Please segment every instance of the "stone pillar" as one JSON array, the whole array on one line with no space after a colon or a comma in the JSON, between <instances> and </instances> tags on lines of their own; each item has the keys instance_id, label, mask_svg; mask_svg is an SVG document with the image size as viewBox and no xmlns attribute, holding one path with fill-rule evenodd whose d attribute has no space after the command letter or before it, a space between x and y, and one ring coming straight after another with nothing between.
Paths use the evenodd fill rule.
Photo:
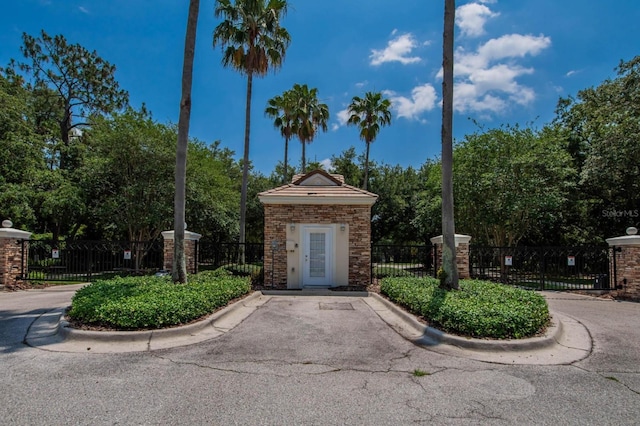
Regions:
<instances>
[{"instance_id":1,"label":"stone pillar","mask_svg":"<svg viewBox=\"0 0 640 426\"><path fill-rule=\"evenodd\" d=\"M19 284L19 279L22 273L22 266L24 261L24 273L27 274L28 244L24 244L24 252L21 240L29 240L32 233L12 228L13 224L9 219L2 222L2 228L0 228L0 288L10 289Z\"/></svg>"},{"instance_id":2,"label":"stone pillar","mask_svg":"<svg viewBox=\"0 0 640 426\"><path fill-rule=\"evenodd\" d=\"M202 235L185 230L184 246L186 262L187 273L197 273L198 262L197 255L196 246ZM174 230L170 231L164 231L162 234L164 241L164 256L163 269L170 271L173 267L174 243Z\"/></svg>"},{"instance_id":3,"label":"stone pillar","mask_svg":"<svg viewBox=\"0 0 640 426\"><path fill-rule=\"evenodd\" d=\"M613 295L617 297L635 300L640 300L640 238L635 227L631 227L626 229L628 235L612 238L606 240L610 247L614 247L612 260L610 264L610 287L613 291ZM614 261L616 269L614 270Z\"/></svg>"},{"instance_id":4,"label":"stone pillar","mask_svg":"<svg viewBox=\"0 0 640 426\"><path fill-rule=\"evenodd\" d=\"M456 260L458 270L459 278L464 279L470 278L469 244L471 237L467 235L455 234ZM431 243L435 246L436 254L436 258L438 263L438 267L441 266L442 258L442 251L443 237L441 234L440 236L434 237L430 239Z\"/></svg>"}]
</instances>

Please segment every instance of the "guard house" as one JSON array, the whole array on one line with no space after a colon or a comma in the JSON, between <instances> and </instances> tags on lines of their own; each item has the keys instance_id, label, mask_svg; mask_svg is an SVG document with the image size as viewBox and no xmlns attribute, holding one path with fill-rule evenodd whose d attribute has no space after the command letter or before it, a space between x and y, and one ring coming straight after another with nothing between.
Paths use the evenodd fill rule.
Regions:
<instances>
[{"instance_id":1,"label":"guard house","mask_svg":"<svg viewBox=\"0 0 640 426\"><path fill-rule=\"evenodd\" d=\"M316 170L303 175L294 176L292 183L257 194L264 207L264 279L265 285L285 289L322 288L345 286L368 286L371 276L371 206L377 201L377 195L345 184L343 176Z\"/></svg>"}]
</instances>

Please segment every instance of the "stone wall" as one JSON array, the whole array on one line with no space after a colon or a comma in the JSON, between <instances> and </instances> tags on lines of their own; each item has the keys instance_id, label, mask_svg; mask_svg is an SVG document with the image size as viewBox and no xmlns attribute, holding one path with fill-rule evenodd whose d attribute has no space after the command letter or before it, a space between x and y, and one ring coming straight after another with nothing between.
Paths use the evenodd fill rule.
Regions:
<instances>
[{"instance_id":1,"label":"stone wall","mask_svg":"<svg viewBox=\"0 0 640 426\"><path fill-rule=\"evenodd\" d=\"M329 224L344 223L349 225L349 285L364 286L370 284L371 274L370 266L371 250L370 223L371 217L371 206L347 205L290 205L264 204L265 219L264 240L264 257L265 273L270 275L273 258L273 286L279 288L287 288L287 254L284 246L286 239L286 226L291 223L320 224ZM271 245L274 240L278 243L278 249L273 251Z\"/></svg>"},{"instance_id":2,"label":"stone wall","mask_svg":"<svg viewBox=\"0 0 640 426\"><path fill-rule=\"evenodd\" d=\"M612 287L616 288L615 293L615 297L626 298L636 300L640 300L640 247L622 246L620 251L615 253L616 259L616 273L617 283L611 282Z\"/></svg>"},{"instance_id":3,"label":"stone wall","mask_svg":"<svg viewBox=\"0 0 640 426\"><path fill-rule=\"evenodd\" d=\"M189 231L185 231L184 249L186 261L187 273L196 273L198 265L197 262L197 252L196 247L201 235ZM164 244L163 255L164 253L163 269L170 271L173 269L174 243L174 231L166 231L162 233Z\"/></svg>"},{"instance_id":4,"label":"stone wall","mask_svg":"<svg viewBox=\"0 0 640 426\"><path fill-rule=\"evenodd\" d=\"M2 238L0 241L0 286L4 286L5 288L9 289L18 284L18 279L21 274L21 267L22 251L21 253L22 246L17 239Z\"/></svg>"},{"instance_id":5,"label":"stone wall","mask_svg":"<svg viewBox=\"0 0 640 426\"><path fill-rule=\"evenodd\" d=\"M465 235L455 234L456 257L456 261L459 277L459 279L465 279L470 278L470 267L469 244L471 237ZM442 243L443 237L439 236L431 239L431 242L434 244L436 252L436 259L438 267L440 267L442 263Z\"/></svg>"},{"instance_id":6,"label":"stone wall","mask_svg":"<svg viewBox=\"0 0 640 426\"><path fill-rule=\"evenodd\" d=\"M2 228L0 228L0 288L11 289L21 284L19 280L22 273L23 257L24 255L24 273L27 274L28 244L24 244L24 253L22 241L30 239L31 233L29 232L11 228L13 224L8 220L2 221Z\"/></svg>"},{"instance_id":7,"label":"stone wall","mask_svg":"<svg viewBox=\"0 0 640 426\"><path fill-rule=\"evenodd\" d=\"M614 269L614 263L612 258L610 270L610 285L612 289L612 295L617 298L636 300L640 300L640 236L637 235L637 229L633 227L627 228L627 235L608 239L607 242L613 249L615 260L615 272Z\"/></svg>"}]
</instances>

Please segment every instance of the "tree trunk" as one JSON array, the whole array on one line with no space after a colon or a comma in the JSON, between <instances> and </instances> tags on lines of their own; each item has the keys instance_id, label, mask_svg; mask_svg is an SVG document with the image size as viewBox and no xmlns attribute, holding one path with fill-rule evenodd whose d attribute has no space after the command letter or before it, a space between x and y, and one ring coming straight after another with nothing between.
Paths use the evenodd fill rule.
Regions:
<instances>
[{"instance_id":1,"label":"tree trunk","mask_svg":"<svg viewBox=\"0 0 640 426\"><path fill-rule=\"evenodd\" d=\"M191 105L191 98L193 66L195 52L197 23L199 10L199 0L190 0L185 42L182 78L182 95L180 106L176 155L175 184L174 213L174 249L172 278L174 282L187 283L187 273L184 247L185 225L186 175L186 167Z\"/></svg>"},{"instance_id":2,"label":"tree trunk","mask_svg":"<svg viewBox=\"0 0 640 426\"><path fill-rule=\"evenodd\" d=\"M304 141L302 141L302 167L301 174L307 173L306 172L306 142Z\"/></svg>"},{"instance_id":3,"label":"tree trunk","mask_svg":"<svg viewBox=\"0 0 640 426\"><path fill-rule=\"evenodd\" d=\"M285 138L285 143L284 162L283 183L283 184L287 184L288 182L288 148L289 138L287 135Z\"/></svg>"},{"instance_id":4,"label":"tree trunk","mask_svg":"<svg viewBox=\"0 0 640 426\"><path fill-rule=\"evenodd\" d=\"M241 197L240 228L240 235L239 240L241 252L239 262L244 264L244 244L246 241L246 233L245 229L246 225L246 213L247 193L249 164L250 132L251 110L252 84L253 76L253 72L249 69L247 79L246 111L245 118L245 136L244 143L243 166L242 180Z\"/></svg>"},{"instance_id":5,"label":"tree trunk","mask_svg":"<svg viewBox=\"0 0 640 426\"><path fill-rule=\"evenodd\" d=\"M365 166L363 188L365 191L368 190L368 180L369 164L369 160L370 142L368 141L367 140L366 145Z\"/></svg>"},{"instance_id":6,"label":"tree trunk","mask_svg":"<svg viewBox=\"0 0 640 426\"><path fill-rule=\"evenodd\" d=\"M453 79L455 4L455 0L445 0L443 43L443 77L442 138L442 228L443 234L442 265L445 275L442 285L450 289L459 289L455 242L454 204L453 189L453 128Z\"/></svg>"},{"instance_id":7,"label":"tree trunk","mask_svg":"<svg viewBox=\"0 0 640 426\"><path fill-rule=\"evenodd\" d=\"M63 119L59 123L60 134L62 143L62 146L60 150L60 159L59 166L60 170L65 170L68 166L68 159L70 143L70 135L69 135L71 124L71 116L70 107L67 103Z\"/></svg>"}]
</instances>

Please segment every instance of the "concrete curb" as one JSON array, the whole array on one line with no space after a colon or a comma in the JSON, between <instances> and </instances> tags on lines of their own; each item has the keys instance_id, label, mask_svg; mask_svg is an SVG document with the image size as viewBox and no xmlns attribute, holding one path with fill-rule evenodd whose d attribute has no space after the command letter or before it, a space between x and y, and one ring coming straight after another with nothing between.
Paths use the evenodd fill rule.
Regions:
<instances>
[{"instance_id":1,"label":"concrete curb","mask_svg":"<svg viewBox=\"0 0 640 426\"><path fill-rule=\"evenodd\" d=\"M556 313L551 313L552 319L552 323L548 328L543 336L524 339L512 340L490 340L462 337L448 334L432 327L427 326L417 320L415 316L405 311L385 298L375 293L369 295L382 303L388 309L405 322L409 326L422 336L419 340L421 344L424 343L424 337L436 344L445 344L462 348L484 351L527 351L540 349L552 346L559 341L563 331L561 317L563 316Z\"/></svg>"},{"instance_id":2,"label":"concrete curb","mask_svg":"<svg viewBox=\"0 0 640 426\"><path fill-rule=\"evenodd\" d=\"M153 338L173 338L188 335L195 335L207 328L211 327L215 327L215 323L222 318L243 307L261 296L261 292L254 292L243 299L216 312L205 319L192 324L164 329L137 331L111 331L107 332L99 331L81 330L72 328L67 320L61 320L58 327L58 333L66 340L87 340L107 342L147 342Z\"/></svg>"}]
</instances>

